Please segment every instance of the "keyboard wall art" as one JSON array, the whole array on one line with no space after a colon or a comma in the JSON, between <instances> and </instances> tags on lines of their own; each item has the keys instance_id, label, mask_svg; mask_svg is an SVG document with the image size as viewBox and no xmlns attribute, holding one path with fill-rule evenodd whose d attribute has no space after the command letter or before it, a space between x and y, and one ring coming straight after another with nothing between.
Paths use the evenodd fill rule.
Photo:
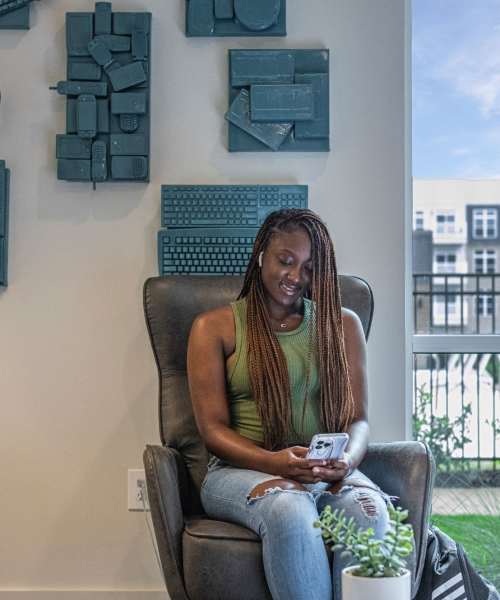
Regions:
<instances>
[{"instance_id":1,"label":"keyboard wall art","mask_svg":"<svg viewBox=\"0 0 500 600\"><path fill-rule=\"evenodd\" d=\"M230 152L251 152L274 151L297 152L324 152L330 150L329 87L329 49L253 50L229 50L229 109L225 115L228 124L228 148Z\"/></svg>"},{"instance_id":2,"label":"keyboard wall art","mask_svg":"<svg viewBox=\"0 0 500 600\"><path fill-rule=\"evenodd\" d=\"M30 5L34 0L0 0L0 30L4 29L9 30L28 30L30 27Z\"/></svg>"},{"instance_id":3,"label":"keyboard wall art","mask_svg":"<svg viewBox=\"0 0 500 600\"><path fill-rule=\"evenodd\" d=\"M286 36L286 0L186 0L186 35L190 37L211 36Z\"/></svg>"},{"instance_id":4,"label":"keyboard wall art","mask_svg":"<svg viewBox=\"0 0 500 600\"><path fill-rule=\"evenodd\" d=\"M9 196L10 174L10 170L6 168L6 164L4 160L0 160L0 287L6 287L8 282L8 265L7 261L8 257L8 240L9 218Z\"/></svg>"},{"instance_id":5,"label":"keyboard wall art","mask_svg":"<svg viewBox=\"0 0 500 600\"><path fill-rule=\"evenodd\" d=\"M308 187L301 185L163 185L161 191L161 229L158 233L158 259L160 275L240 275L245 273L258 229L270 212L282 208L308 208Z\"/></svg>"},{"instance_id":6,"label":"keyboard wall art","mask_svg":"<svg viewBox=\"0 0 500 600\"><path fill-rule=\"evenodd\" d=\"M57 177L61 180L77 182L93 182L94 188L98 182L135 181L149 182L150 128L150 98L151 12L112 12L112 4L108 2L96 2L94 12L70 12L66 14L67 80L60 81L52 88L66 98L66 132L56 136Z\"/></svg>"}]
</instances>

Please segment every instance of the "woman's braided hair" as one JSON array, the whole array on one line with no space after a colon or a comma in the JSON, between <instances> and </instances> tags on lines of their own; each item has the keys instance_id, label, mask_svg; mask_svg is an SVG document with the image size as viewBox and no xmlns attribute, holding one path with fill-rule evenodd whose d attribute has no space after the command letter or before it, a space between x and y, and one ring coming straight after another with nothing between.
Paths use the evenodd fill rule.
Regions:
<instances>
[{"instance_id":1,"label":"woman's braided hair","mask_svg":"<svg viewBox=\"0 0 500 600\"><path fill-rule=\"evenodd\" d=\"M353 420L354 406L345 350L337 269L333 244L325 224L315 213L306 209L283 209L269 214L258 233L239 297L247 299L247 324L248 366L252 392L256 402L264 430L264 447L275 450L285 447L292 427L291 396L286 360L270 323L258 259L260 253L266 250L273 234L284 231L289 232L301 228L306 229L311 241L312 274L309 295L314 305L310 343L316 342L313 349L318 361L320 384L320 419L325 432L345 432Z\"/></svg>"}]
</instances>

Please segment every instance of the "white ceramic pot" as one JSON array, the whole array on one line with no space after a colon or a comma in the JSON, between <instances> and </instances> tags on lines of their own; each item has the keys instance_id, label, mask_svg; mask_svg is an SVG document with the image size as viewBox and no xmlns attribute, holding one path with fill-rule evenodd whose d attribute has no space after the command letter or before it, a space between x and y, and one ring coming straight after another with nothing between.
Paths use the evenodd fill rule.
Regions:
<instances>
[{"instance_id":1,"label":"white ceramic pot","mask_svg":"<svg viewBox=\"0 0 500 600\"><path fill-rule=\"evenodd\" d=\"M357 566L352 566L342 570L342 600L411 600L411 584L410 573L407 569L402 576L398 577L370 578L353 575L352 572L356 570Z\"/></svg>"}]
</instances>

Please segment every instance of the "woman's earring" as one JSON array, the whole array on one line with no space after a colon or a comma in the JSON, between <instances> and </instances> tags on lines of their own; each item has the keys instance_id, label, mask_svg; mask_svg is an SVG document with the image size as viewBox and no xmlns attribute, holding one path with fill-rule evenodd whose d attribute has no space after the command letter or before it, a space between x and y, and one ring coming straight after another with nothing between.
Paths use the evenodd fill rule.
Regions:
<instances>
[{"instance_id":1,"label":"woman's earring","mask_svg":"<svg viewBox=\"0 0 500 600\"><path fill-rule=\"evenodd\" d=\"M258 259L258 263L260 268L262 268L263 251L262 250L259 254Z\"/></svg>"}]
</instances>

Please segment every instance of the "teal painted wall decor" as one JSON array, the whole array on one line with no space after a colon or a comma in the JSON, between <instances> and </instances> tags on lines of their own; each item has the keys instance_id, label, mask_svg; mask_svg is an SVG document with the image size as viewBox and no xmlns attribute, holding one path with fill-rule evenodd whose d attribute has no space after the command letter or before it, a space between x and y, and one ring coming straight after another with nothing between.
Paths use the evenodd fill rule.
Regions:
<instances>
[{"instance_id":1,"label":"teal painted wall decor","mask_svg":"<svg viewBox=\"0 0 500 600\"><path fill-rule=\"evenodd\" d=\"M28 30L30 27L30 5L33 0L0 0L0 30L4 29L17 30Z\"/></svg>"},{"instance_id":2,"label":"teal painted wall decor","mask_svg":"<svg viewBox=\"0 0 500 600\"><path fill-rule=\"evenodd\" d=\"M186 36L193 37L264 36L286 36L286 0L186 0Z\"/></svg>"},{"instance_id":3,"label":"teal painted wall decor","mask_svg":"<svg viewBox=\"0 0 500 600\"><path fill-rule=\"evenodd\" d=\"M66 97L66 132L56 136L57 177L62 180L93 182L94 188L97 182L114 181L149 181L150 127L150 65L151 43L151 13L135 12L112 12L111 2L96 2L95 13L80 12L66 13L67 80L58 82L52 89Z\"/></svg>"},{"instance_id":4,"label":"teal painted wall decor","mask_svg":"<svg viewBox=\"0 0 500 600\"><path fill-rule=\"evenodd\" d=\"M161 189L161 224L162 228L158 233L158 259L160 275L188 274L211 275L240 275L245 273L258 229L270 212L282 208L308 208L308 187L301 185L163 185Z\"/></svg>"},{"instance_id":5,"label":"teal painted wall decor","mask_svg":"<svg viewBox=\"0 0 500 600\"><path fill-rule=\"evenodd\" d=\"M9 197L10 175L10 170L6 168L5 161L0 159L0 286L6 287L8 282L8 241L9 219Z\"/></svg>"},{"instance_id":6,"label":"teal painted wall decor","mask_svg":"<svg viewBox=\"0 0 500 600\"><path fill-rule=\"evenodd\" d=\"M232 152L291 151L300 152L322 152L330 150L329 99L329 50L229 50L229 109L225 115L228 124L228 149Z\"/></svg>"}]
</instances>

